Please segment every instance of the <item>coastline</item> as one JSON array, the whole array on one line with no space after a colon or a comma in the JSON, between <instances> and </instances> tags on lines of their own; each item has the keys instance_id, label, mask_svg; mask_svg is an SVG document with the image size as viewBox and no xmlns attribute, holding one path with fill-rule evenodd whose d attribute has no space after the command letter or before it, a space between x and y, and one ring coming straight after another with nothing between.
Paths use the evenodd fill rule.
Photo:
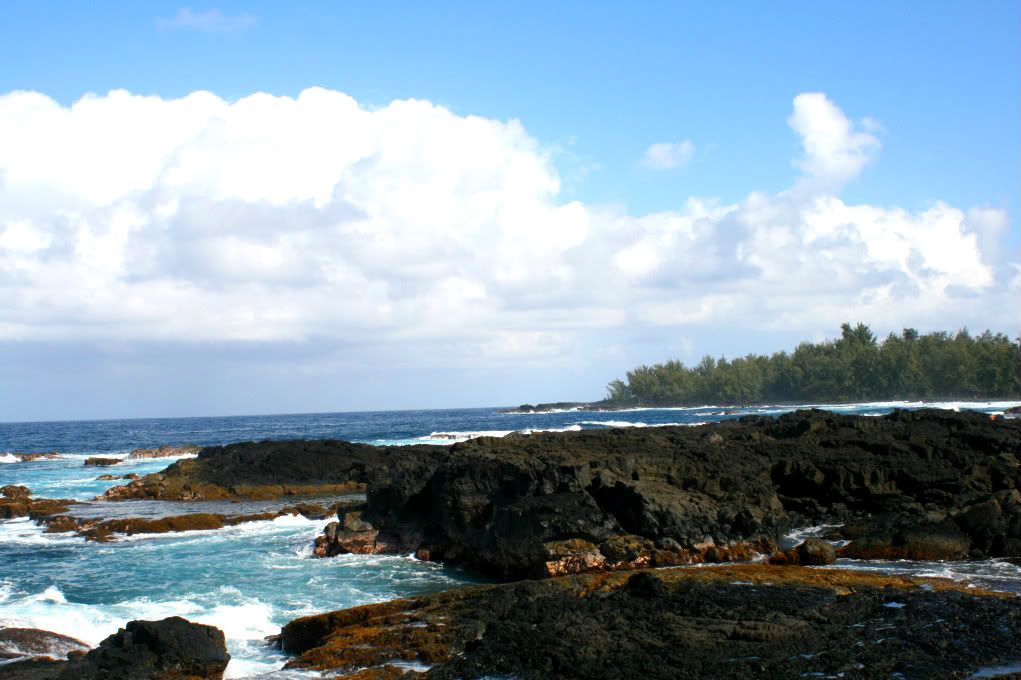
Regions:
<instances>
[{"instance_id":1,"label":"coastline","mask_svg":"<svg viewBox=\"0 0 1021 680\"><path fill-rule=\"evenodd\" d=\"M909 404L918 404L917 408L939 408L938 404L953 403L998 403L1021 404L1021 397L976 398L972 397L936 397L923 399L912 399L884 398L871 401L828 401L822 400L814 402L798 401L771 401L719 404L696 402L657 404L638 402L614 402L610 400L554 402L521 405L513 407L500 407L499 413L525 415L566 412L621 412L641 410L663 410L714 409L722 411L733 411L722 415L734 415L743 410L763 408L799 409L816 408L851 408L865 403L874 404L888 404L893 408Z\"/></svg>"},{"instance_id":2,"label":"coastline","mask_svg":"<svg viewBox=\"0 0 1021 680\"><path fill-rule=\"evenodd\" d=\"M940 564L983 565L1017 553L1013 494L1018 488L1019 422L975 413L927 409L870 417L815 410L684 425L516 433L422 446L374 446L334 440L263 441L212 447L137 479L115 480L108 500L79 502L114 543L90 544L107 551L144 551L158 543L163 553L192 545L220 546L209 563L238 562L241 548L254 578L267 549L283 558L267 576L319 574L338 586L337 569L371 572L375 567L455 576L434 595L410 595L399 589L365 607L338 606L320 595L274 628L309 616L372 662L353 667L349 653L299 651L293 636L274 652L258 640L274 632L264 622L238 646L239 621L223 627L231 655L240 655L227 677L257 675L250 659L259 656L261 673L319 658L325 669L351 678L446 677L613 677L599 671L647 663L660 643L687 644L695 667L679 656L645 670L645 677L672 677L667 669L725 678L767 673L780 678L787 657L816 654L792 666L808 673L848 673L859 663L912 677L942 677L932 670L963 673L1011 663L993 624L1018 633L1018 597L990 597L996 581L961 582L917 577ZM245 525L224 528L256 503L289 506L297 491L318 491L329 497L365 490L341 508L312 508L294 517L252 516ZM976 644L968 656L935 655L929 666L919 651L956 632L940 629L938 619L968 621ZM500 665L521 652L524 639L538 653L564 659L562 668ZM725 653L706 653L736 636L756 661L721 667ZM898 648L852 659L844 651L892 635ZM12 470L82 469L82 459L18 463ZM905 558L924 567L913 575L883 574L885 560ZM250 541L289 528L289 551ZM498 585L461 589L461 574L498 580ZM603 648L632 650L588 666L585 658ZM832 627L834 646L806 632L805 626ZM237 595L211 592L212 608L226 607ZM815 602L833 615L825 623L802 606ZM550 646L560 628L588 632ZM600 584L565 597L561 584ZM692 601L715 609L690 620ZM116 509L116 521L103 524L102 508ZM57 606L66 595L57 592L44 601ZM243 604L237 616L252 617L252 604ZM721 642L712 642L711 630L728 631ZM870 626L892 630L870 638ZM629 623L604 629L603 620ZM786 656L770 656L778 643ZM58 515L80 515L73 506Z\"/></svg>"}]
</instances>

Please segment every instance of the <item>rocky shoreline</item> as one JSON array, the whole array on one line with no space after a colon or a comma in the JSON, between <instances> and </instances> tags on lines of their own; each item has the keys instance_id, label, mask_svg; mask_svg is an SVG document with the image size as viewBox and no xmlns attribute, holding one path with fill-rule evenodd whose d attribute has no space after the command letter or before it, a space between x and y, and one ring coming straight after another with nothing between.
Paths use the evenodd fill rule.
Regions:
<instances>
[{"instance_id":1,"label":"rocky shoreline","mask_svg":"<svg viewBox=\"0 0 1021 680\"><path fill-rule=\"evenodd\" d=\"M124 533L213 529L290 512L335 519L315 541L314 555L395 553L462 566L506 582L309 616L293 621L282 629L278 644L293 657L288 668L326 671L357 679L427 676L431 678L792 677L815 676L933 678L967 677L979 668L1021 662L1021 599L938 579L916 579L802 565L831 565L837 558L941 560L1021 558L1021 420L926 409L865 418L812 410L771 417L752 416L698 427L623 428L483 437L446 446L377 447L338 441L266 441L207 448L158 472L110 489L102 500L243 500L364 491L366 500L247 516L198 513L155 519L80 520L67 514L72 501L33 498L23 486L0 489L0 517L23 516L100 541ZM782 551L785 533L811 525L820 537ZM5 675L10 664L0 666L0 678L58 678L47 667L21 669L50 675Z\"/></svg>"},{"instance_id":2,"label":"rocky shoreline","mask_svg":"<svg viewBox=\"0 0 1021 680\"><path fill-rule=\"evenodd\" d=\"M249 522L272 520L279 517L300 515L306 518L321 520L344 512L351 504L345 501L336 501L326 505L315 502L299 502L269 511L241 514L198 512L158 517L81 518L70 514L71 508L81 502L71 499L33 498L28 487L10 485L0 488L0 519L27 517L46 527L45 533L74 533L90 541L109 542L123 536L220 529Z\"/></svg>"},{"instance_id":3,"label":"rocky shoreline","mask_svg":"<svg viewBox=\"0 0 1021 680\"><path fill-rule=\"evenodd\" d=\"M410 457L399 465L376 468L368 480L366 506L341 517L318 541L316 553L325 556L350 552L418 552L422 557L461 564L501 578L538 577L585 571L750 559L751 554L773 552L784 533L802 526L835 525L826 538L847 541L839 555L864 559L968 559L1021 556L1021 497L1018 454L1021 449L1021 425L976 414L939 411L900 411L884 417L868 418L805 410L775 418L755 417L695 427L628 428L481 438L453 445L443 457Z\"/></svg>"},{"instance_id":4,"label":"rocky shoreline","mask_svg":"<svg viewBox=\"0 0 1021 680\"><path fill-rule=\"evenodd\" d=\"M296 655L286 668L333 671L346 678L455 678L512 677L527 680L543 678L798 678L807 676L874 678L962 678L982 667L1017 661L1016 639L1021 639L1021 599L977 592L941 579L917 579L798 567L741 565L715 568L681 568L596 574L459 589L424 597L393 601L296 619L283 628L280 640L283 650ZM410 663L429 670L423 673L407 671Z\"/></svg>"},{"instance_id":5,"label":"rocky shoreline","mask_svg":"<svg viewBox=\"0 0 1021 680\"><path fill-rule=\"evenodd\" d=\"M605 399L595 401L583 402L577 401L525 404L500 410L505 414L530 414L553 413L565 411L606 412L623 411L637 409L661 409L694 408L706 405L702 403L649 403L638 401L630 401L626 402ZM804 402L769 401L771 402L756 402L739 404L740 408L785 406L790 407L805 406ZM972 398L971 397L945 398L941 400L919 400L925 403L938 404L942 402L959 400L966 401ZM1004 411L1004 416L1021 416L1021 406L1013 406ZM718 407L723 414L738 414L736 405ZM848 406L856 405L860 402L843 402ZM826 401L820 403L839 404L842 403Z\"/></svg>"},{"instance_id":6,"label":"rocky shoreline","mask_svg":"<svg viewBox=\"0 0 1021 680\"><path fill-rule=\"evenodd\" d=\"M479 438L447 446L376 447L337 441L273 441L204 449L197 458L179 461L165 470L107 491L104 499L194 499L271 498L295 494L366 490L366 504L346 509L316 542L315 555L323 557L347 553L417 553L421 558L459 564L501 578L543 577L584 571L746 560L758 553L774 553L783 534L797 527L834 525L825 538L847 541L839 555L864 559L968 559L1021 556L1020 421L935 410L899 411L880 417L849 416L811 409L774 417L754 416L694 427L621 428Z\"/></svg>"}]
</instances>

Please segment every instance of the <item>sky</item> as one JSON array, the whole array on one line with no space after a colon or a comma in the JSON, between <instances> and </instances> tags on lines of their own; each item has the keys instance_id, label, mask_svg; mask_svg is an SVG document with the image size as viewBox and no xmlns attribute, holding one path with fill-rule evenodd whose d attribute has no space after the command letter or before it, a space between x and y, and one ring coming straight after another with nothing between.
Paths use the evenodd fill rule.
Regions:
<instances>
[{"instance_id":1,"label":"sky","mask_svg":"<svg viewBox=\"0 0 1021 680\"><path fill-rule=\"evenodd\" d=\"M603 397L606 383L639 364L794 349L799 341L837 337L841 322L866 322L881 336L908 326L922 330L989 329L1017 338L1021 324L1018 202L1021 5L994 0L984 3L631 3L222 3L214 4L9 2L0 7L0 421L243 414L488 406Z\"/></svg>"}]
</instances>

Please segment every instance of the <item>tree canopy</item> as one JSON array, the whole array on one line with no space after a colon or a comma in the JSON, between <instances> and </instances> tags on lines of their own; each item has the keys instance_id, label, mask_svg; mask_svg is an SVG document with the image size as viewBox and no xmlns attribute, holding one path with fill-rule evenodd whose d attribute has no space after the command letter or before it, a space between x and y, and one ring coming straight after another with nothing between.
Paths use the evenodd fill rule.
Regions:
<instances>
[{"instance_id":1,"label":"tree canopy","mask_svg":"<svg viewBox=\"0 0 1021 680\"><path fill-rule=\"evenodd\" d=\"M677 360L636 368L626 374L626 380L613 380L607 387L607 400L617 404L636 404L652 406L673 406L718 403L732 404L827 401L840 402L909 399L969 398L974 399L1021 397L1021 341L1011 341L1007 336L986 331L976 336L963 329L955 333L935 332L922 335L910 327L879 341L867 325L843 323L840 338L819 343L803 342L791 353L780 351L769 356L753 354L730 360L705 356L692 368Z\"/></svg>"}]
</instances>

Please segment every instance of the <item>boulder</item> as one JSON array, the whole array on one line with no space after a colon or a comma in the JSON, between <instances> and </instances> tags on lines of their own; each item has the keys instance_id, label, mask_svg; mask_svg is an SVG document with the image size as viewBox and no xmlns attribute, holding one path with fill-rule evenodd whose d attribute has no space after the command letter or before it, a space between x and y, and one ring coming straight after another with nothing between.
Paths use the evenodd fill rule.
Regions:
<instances>
[{"instance_id":1,"label":"boulder","mask_svg":"<svg viewBox=\"0 0 1021 680\"><path fill-rule=\"evenodd\" d=\"M773 555L769 558L768 563L776 565L793 565L816 566L833 564L836 560L836 550L832 543L816 538L808 538L796 547Z\"/></svg>"},{"instance_id":2,"label":"boulder","mask_svg":"<svg viewBox=\"0 0 1021 680\"><path fill-rule=\"evenodd\" d=\"M224 634L215 627L193 623L179 617L171 617L158 621L132 621L80 658L69 661L60 676L60 680L136 680L155 678L162 680L220 680L229 661Z\"/></svg>"},{"instance_id":3,"label":"boulder","mask_svg":"<svg viewBox=\"0 0 1021 680\"><path fill-rule=\"evenodd\" d=\"M6 498L13 499L26 499L32 494L28 487L20 485L6 485L0 488L0 495Z\"/></svg>"}]
</instances>

